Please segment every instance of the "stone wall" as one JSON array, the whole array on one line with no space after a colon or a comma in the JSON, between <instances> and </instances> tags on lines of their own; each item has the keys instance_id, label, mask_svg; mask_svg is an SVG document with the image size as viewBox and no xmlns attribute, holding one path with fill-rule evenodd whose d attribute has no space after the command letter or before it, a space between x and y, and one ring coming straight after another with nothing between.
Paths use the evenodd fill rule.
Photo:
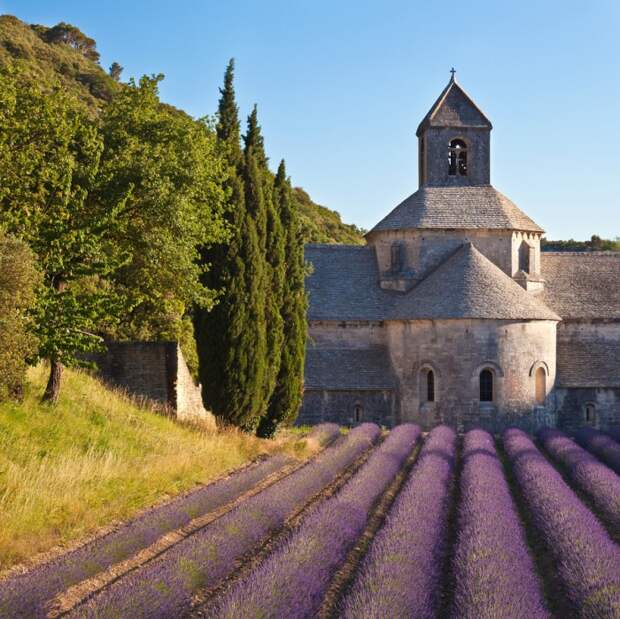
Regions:
<instances>
[{"instance_id":1,"label":"stone wall","mask_svg":"<svg viewBox=\"0 0 620 619\"><path fill-rule=\"evenodd\" d=\"M620 429L620 388L585 387L581 388L566 388L558 387L555 391L555 399L557 410L557 423L558 427L569 432L585 426L591 426L603 430ZM594 416L591 420L586 419L586 409L587 405L594 405Z\"/></svg>"},{"instance_id":2,"label":"stone wall","mask_svg":"<svg viewBox=\"0 0 620 619\"><path fill-rule=\"evenodd\" d=\"M179 346L174 342L107 342L107 352L89 354L86 359L96 363L99 375L107 382L126 391L132 395L145 398L174 411L177 418L185 420L198 419L215 427L215 420L212 414L206 411L203 406L200 387L194 383Z\"/></svg>"},{"instance_id":3,"label":"stone wall","mask_svg":"<svg viewBox=\"0 0 620 619\"><path fill-rule=\"evenodd\" d=\"M319 347L334 348L338 347L347 348L368 348L385 344L386 332L383 322L365 321L312 321L309 326L308 338L315 345Z\"/></svg>"},{"instance_id":4,"label":"stone wall","mask_svg":"<svg viewBox=\"0 0 620 619\"><path fill-rule=\"evenodd\" d=\"M486 185L490 183L490 134L488 129L484 128L458 127L433 127L426 130L420 140L424 139L424 155L420 170L420 185L437 186L455 186ZM467 145L467 154L468 172L467 176L449 175L448 152L450 142L457 138L463 139Z\"/></svg>"},{"instance_id":5,"label":"stone wall","mask_svg":"<svg viewBox=\"0 0 620 619\"><path fill-rule=\"evenodd\" d=\"M354 426L364 422L372 422L389 427L395 425L395 411L396 401L395 394L389 390L357 390L353 391L345 390L312 390L304 391L303 403L297 421L297 425L312 425L324 422L332 422L347 426ZM356 407L359 415L356 420Z\"/></svg>"},{"instance_id":6,"label":"stone wall","mask_svg":"<svg viewBox=\"0 0 620 619\"><path fill-rule=\"evenodd\" d=\"M396 321L387 323L387 334L393 369L399 381L401 421L414 421L428 428L439 423L447 423L460 429L480 426L496 432L512 424L531 429L542 425L555 425L555 418L551 399L541 406L536 403L535 371L539 367L544 368L546 393L550 393L554 384L556 371L556 323L551 321L448 320ZM490 369L494 378L494 402L479 402L479 374L484 367ZM435 402L430 405L424 402L421 375L427 368L435 372Z\"/></svg>"},{"instance_id":7,"label":"stone wall","mask_svg":"<svg viewBox=\"0 0 620 619\"><path fill-rule=\"evenodd\" d=\"M374 233L368 244L375 247L379 273L389 273L391 264L391 245L399 241L403 247L403 271L412 271L414 276L418 280L423 278L466 242L472 242L479 251L511 277L517 272L518 260L515 264L514 235L511 231L483 229L479 230L417 230L383 231Z\"/></svg>"}]
</instances>

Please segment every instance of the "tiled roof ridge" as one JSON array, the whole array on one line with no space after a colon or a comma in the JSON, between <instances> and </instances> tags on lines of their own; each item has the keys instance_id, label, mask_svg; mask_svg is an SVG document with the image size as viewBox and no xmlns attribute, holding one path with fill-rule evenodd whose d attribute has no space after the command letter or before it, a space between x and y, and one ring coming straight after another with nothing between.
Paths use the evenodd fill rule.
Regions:
<instances>
[{"instance_id":1,"label":"tiled roof ridge","mask_svg":"<svg viewBox=\"0 0 620 619\"><path fill-rule=\"evenodd\" d=\"M581 256L602 256L615 257L620 258L620 251L608 250L598 250L592 251L588 250L580 251L547 251L543 249L541 252L541 256L564 256L568 257Z\"/></svg>"},{"instance_id":2,"label":"tiled roof ridge","mask_svg":"<svg viewBox=\"0 0 620 619\"><path fill-rule=\"evenodd\" d=\"M362 245L342 243L305 243L304 246L311 248L321 248L323 247L333 249L367 249L370 247L367 245Z\"/></svg>"}]
</instances>

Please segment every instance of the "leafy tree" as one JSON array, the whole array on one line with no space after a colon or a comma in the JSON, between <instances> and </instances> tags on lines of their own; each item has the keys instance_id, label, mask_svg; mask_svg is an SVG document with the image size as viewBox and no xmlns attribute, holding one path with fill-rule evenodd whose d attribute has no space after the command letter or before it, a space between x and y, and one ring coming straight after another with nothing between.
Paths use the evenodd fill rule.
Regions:
<instances>
[{"instance_id":1,"label":"leafy tree","mask_svg":"<svg viewBox=\"0 0 620 619\"><path fill-rule=\"evenodd\" d=\"M101 340L94 332L102 318L112 321L118 306L110 292L100 287L83 288L80 283L84 278L106 276L116 268L121 260L114 243L115 219L123 201L104 207L92 197L99 169L103 144L97 129L74 99L67 96L59 89L44 93L37 85L20 81L19 76L4 73L0 77L0 217L7 230L27 242L35 253L44 278L37 304L35 333L39 342L38 356L50 360L50 375L44 398L53 402L58 398L63 366L78 363L77 353L95 349Z\"/></svg>"},{"instance_id":2,"label":"leafy tree","mask_svg":"<svg viewBox=\"0 0 620 619\"><path fill-rule=\"evenodd\" d=\"M115 62L113 62L109 69L109 74L115 81L119 81L123 70L123 68L119 63Z\"/></svg>"},{"instance_id":3,"label":"leafy tree","mask_svg":"<svg viewBox=\"0 0 620 619\"><path fill-rule=\"evenodd\" d=\"M124 312L117 324L106 325L105 333L118 339L180 339L187 342L186 332L189 323L184 319L193 307L210 308L215 301L215 292L204 285L203 274L208 265L199 263L199 247L221 242L227 237L223 216L223 192L221 187L224 171L222 162L216 151L215 136L207 121L195 121L185 114L161 104L158 97L158 84L163 76L142 78L138 84L132 81L115 96L102 114L101 131L104 146L97 190L98 199L109 208L122 201L123 206L118 215L121 227L116 246L129 258L111 279L114 291L124 300Z\"/></svg>"},{"instance_id":4,"label":"leafy tree","mask_svg":"<svg viewBox=\"0 0 620 619\"><path fill-rule=\"evenodd\" d=\"M274 183L275 204L277 205L282 228L285 235L285 270L281 311L283 322L283 340L280 366L276 384L267 413L261 420L257 432L260 437L272 437L280 425L292 423L296 418L302 399L305 347L307 328L307 298L304 290L305 268L303 253L303 242L296 204L292 197L291 182L287 179L284 160L279 166Z\"/></svg>"},{"instance_id":5,"label":"leafy tree","mask_svg":"<svg viewBox=\"0 0 620 619\"><path fill-rule=\"evenodd\" d=\"M49 43L61 44L65 44L80 52L85 57L95 62L99 61L100 55L96 49L96 41L87 36L76 27L63 21L50 28L46 28L43 26L34 26L33 29L43 40Z\"/></svg>"},{"instance_id":6,"label":"leafy tree","mask_svg":"<svg viewBox=\"0 0 620 619\"><path fill-rule=\"evenodd\" d=\"M27 358L36 352L36 340L32 333L32 320L29 312L35 303L35 290L40 282L40 275L36 267L34 255L25 243L0 232L0 366L3 370L0 374L0 400L10 397L19 399L23 393Z\"/></svg>"}]
</instances>

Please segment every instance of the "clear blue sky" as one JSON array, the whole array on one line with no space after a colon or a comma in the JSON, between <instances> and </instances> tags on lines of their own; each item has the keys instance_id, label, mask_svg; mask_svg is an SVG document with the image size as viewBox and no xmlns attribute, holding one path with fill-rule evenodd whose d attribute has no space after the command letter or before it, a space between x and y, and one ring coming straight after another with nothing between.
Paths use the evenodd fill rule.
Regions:
<instances>
[{"instance_id":1,"label":"clear blue sky","mask_svg":"<svg viewBox=\"0 0 620 619\"><path fill-rule=\"evenodd\" d=\"M256 101L272 165L284 156L294 183L304 187L316 201L339 211L345 220L369 228L417 187L415 128L448 80L450 66L457 68L457 79L492 120L492 183L546 229L548 238L587 238L592 234L610 237L620 236L620 93L619 78L620 4L617 0L500 2L496 0L459 2L280 0L245 1L233 0L104 0L0 0L0 12L13 14L30 23L71 22L96 39L105 68L115 60L125 67L124 77L163 72L162 98L194 115L212 114L217 107L218 90L227 60L233 56L237 61L236 84L239 106L244 117Z\"/></svg>"}]
</instances>

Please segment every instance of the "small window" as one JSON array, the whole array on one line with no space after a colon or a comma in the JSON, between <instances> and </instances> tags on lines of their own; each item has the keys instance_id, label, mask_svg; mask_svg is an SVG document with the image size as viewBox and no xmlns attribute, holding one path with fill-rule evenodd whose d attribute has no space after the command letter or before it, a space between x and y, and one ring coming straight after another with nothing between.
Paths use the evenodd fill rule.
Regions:
<instances>
[{"instance_id":1,"label":"small window","mask_svg":"<svg viewBox=\"0 0 620 619\"><path fill-rule=\"evenodd\" d=\"M433 370L428 370L426 377L426 392L428 402L435 402L435 379Z\"/></svg>"},{"instance_id":2,"label":"small window","mask_svg":"<svg viewBox=\"0 0 620 619\"><path fill-rule=\"evenodd\" d=\"M363 412L363 408L359 403L355 405L354 410L354 420L357 424L358 423L362 421Z\"/></svg>"},{"instance_id":3,"label":"small window","mask_svg":"<svg viewBox=\"0 0 620 619\"><path fill-rule=\"evenodd\" d=\"M393 243L391 247L391 272L396 273L400 272L402 267L402 247L400 243Z\"/></svg>"},{"instance_id":4,"label":"small window","mask_svg":"<svg viewBox=\"0 0 620 619\"><path fill-rule=\"evenodd\" d=\"M449 147L448 160L449 158L449 176L467 176L468 171L467 158L467 145L462 139L455 139L450 142Z\"/></svg>"},{"instance_id":5,"label":"small window","mask_svg":"<svg viewBox=\"0 0 620 619\"><path fill-rule=\"evenodd\" d=\"M541 405L545 405L546 395L546 373L543 367L539 367L536 371L535 376L535 390L536 400L537 404Z\"/></svg>"},{"instance_id":6,"label":"small window","mask_svg":"<svg viewBox=\"0 0 620 619\"><path fill-rule=\"evenodd\" d=\"M519 270L520 270L526 273L530 273L530 252L531 246L524 240L519 247Z\"/></svg>"},{"instance_id":7,"label":"small window","mask_svg":"<svg viewBox=\"0 0 620 619\"><path fill-rule=\"evenodd\" d=\"M585 406L585 421L588 423L594 423L595 419L595 405L590 403Z\"/></svg>"},{"instance_id":8,"label":"small window","mask_svg":"<svg viewBox=\"0 0 620 619\"><path fill-rule=\"evenodd\" d=\"M493 402L493 375L492 371L488 369L485 369L481 371L479 378L480 390L480 402Z\"/></svg>"}]
</instances>

